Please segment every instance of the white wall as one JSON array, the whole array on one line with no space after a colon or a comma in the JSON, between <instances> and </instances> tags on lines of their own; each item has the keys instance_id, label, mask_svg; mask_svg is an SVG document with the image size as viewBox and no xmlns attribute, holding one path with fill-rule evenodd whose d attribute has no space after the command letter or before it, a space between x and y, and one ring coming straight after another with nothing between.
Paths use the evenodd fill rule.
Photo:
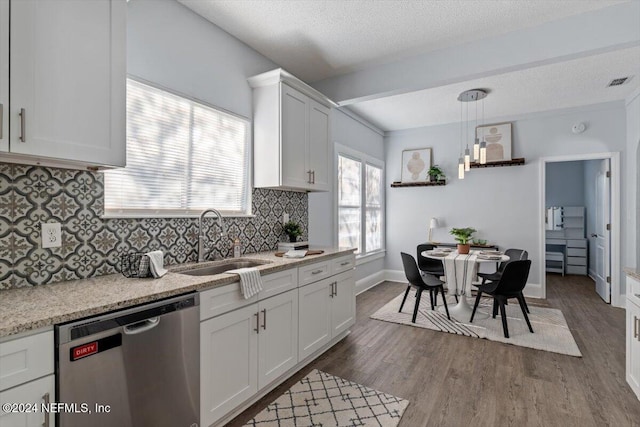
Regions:
<instances>
[{"instance_id":1,"label":"white wall","mask_svg":"<svg viewBox=\"0 0 640 427\"><path fill-rule=\"evenodd\" d=\"M546 203L547 207L562 206L585 206L584 164L584 161L571 161L567 162L557 162L548 164L546 168Z\"/></svg>"},{"instance_id":2,"label":"white wall","mask_svg":"<svg viewBox=\"0 0 640 427\"><path fill-rule=\"evenodd\" d=\"M457 179L457 160L459 156L459 123L450 124L389 133L385 140L387 167L387 246L386 269L401 270L400 251L413 253L417 244L426 240L428 218L437 217L444 220L445 226L434 231L433 240L447 242L454 241L448 233L449 228L469 226L478 229L477 237L486 239L505 248L514 247L528 250L533 262L528 284L529 292L535 292L536 284L540 285L543 263L537 257L540 252L539 227L542 213L540 207L540 157L576 154L626 151L626 130L624 105L620 103L609 103L568 110L552 111L520 117L500 118L491 122L513 121L513 157L526 157L525 166L478 169L471 170L463 181ZM433 162L443 166L448 176L448 185L440 187L389 188L390 183L400 179L401 152L404 148L433 147ZM580 121L587 123L587 130L581 135L572 134L571 126ZM626 235L627 229L622 227L622 235Z\"/></svg>"},{"instance_id":3,"label":"white wall","mask_svg":"<svg viewBox=\"0 0 640 427\"><path fill-rule=\"evenodd\" d=\"M627 117L626 130L627 135L626 142L627 157L625 157L627 170L623 176L627 183L626 190L623 194L626 205L623 210L624 214L623 222L628 235L629 236L623 247L623 266L634 268L640 268L640 172L638 168L640 163L640 90L638 88L628 99L626 105L626 119Z\"/></svg>"},{"instance_id":4,"label":"white wall","mask_svg":"<svg viewBox=\"0 0 640 427\"><path fill-rule=\"evenodd\" d=\"M245 80L249 77L278 67L277 65L227 33L174 0L136 0L128 2L127 41L127 73L204 101L248 118L252 117L251 89Z\"/></svg>"},{"instance_id":5,"label":"white wall","mask_svg":"<svg viewBox=\"0 0 640 427\"><path fill-rule=\"evenodd\" d=\"M332 109L331 122L332 138L334 142L365 153L377 159L384 161L384 140L381 134L341 111L336 109ZM309 240L311 244L330 246L337 244L336 228L335 187L335 163L331 161L333 182L331 191L324 193L309 193ZM384 259L379 259L365 264L359 263L356 270L356 281L361 280L384 269ZM334 159L335 155L330 158Z\"/></svg>"}]
</instances>

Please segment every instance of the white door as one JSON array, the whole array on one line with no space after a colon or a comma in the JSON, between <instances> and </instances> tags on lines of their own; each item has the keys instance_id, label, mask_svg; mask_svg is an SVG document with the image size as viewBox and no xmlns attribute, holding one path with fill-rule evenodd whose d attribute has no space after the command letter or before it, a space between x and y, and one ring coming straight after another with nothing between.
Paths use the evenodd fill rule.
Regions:
<instances>
[{"instance_id":1,"label":"white door","mask_svg":"<svg viewBox=\"0 0 640 427\"><path fill-rule=\"evenodd\" d=\"M318 191L329 191L329 138L330 126L329 121L330 113L330 109L313 100L310 100L309 119L309 125L308 170L312 170L312 183L309 188Z\"/></svg>"},{"instance_id":2,"label":"white door","mask_svg":"<svg viewBox=\"0 0 640 427\"><path fill-rule=\"evenodd\" d=\"M258 341L259 354L258 363L258 388L260 389L267 385L298 363L298 293L295 289L259 302L261 323Z\"/></svg>"},{"instance_id":3,"label":"white door","mask_svg":"<svg viewBox=\"0 0 640 427\"><path fill-rule=\"evenodd\" d=\"M9 0L0 0L0 152L7 152L9 149L9 128L8 123L9 103L8 105L9 97Z\"/></svg>"},{"instance_id":4,"label":"white door","mask_svg":"<svg viewBox=\"0 0 640 427\"><path fill-rule=\"evenodd\" d=\"M331 299L333 278L328 278L311 284L298 289L299 293L299 359L301 361L312 354L331 340Z\"/></svg>"},{"instance_id":5,"label":"white door","mask_svg":"<svg viewBox=\"0 0 640 427\"><path fill-rule=\"evenodd\" d=\"M38 411L34 412L24 411L10 411L0 410L0 425L3 427L16 427L47 426L54 427L55 423L55 416L53 413L47 414L43 413L39 405L45 403L52 403L56 402L55 395L55 382L54 375L50 375L13 388L0 392L0 405L18 403L33 405L38 405ZM45 421L48 417L48 423Z\"/></svg>"},{"instance_id":6,"label":"white door","mask_svg":"<svg viewBox=\"0 0 640 427\"><path fill-rule=\"evenodd\" d=\"M10 73L11 123L10 151L14 153L106 165L125 166L125 152L126 4L125 0L94 0L90 1L56 0L11 1Z\"/></svg>"},{"instance_id":7,"label":"white door","mask_svg":"<svg viewBox=\"0 0 640 427\"><path fill-rule=\"evenodd\" d=\"M355 322L355 282L353 278L353 273L350 271L336 276L333 279L335 283L334 288L334 294L332 302L332 338L347 330Z\"/></svg>"},{"instance_id":8,"label":"white door","mask_svg":"<svg viewBox=\"0 0 640 427\"><path fill-rule=\"evenodd\" d=\"M309 98L295 90L283 84L282 83L281 104L281 178L283 186L298 188L309 188L310 174L306 167L308 118L307 114Z\"/></svg>"},{"instance_id":9,"label":"white door","mask_svg":"<svg viewBox=\"0 0 640 427\"><path fill-rule=\"evenodd\" d=\"M596 190L596 215L595 228L595 255L596 291L606 303L610 303L611 297L611 285L609 281L610 273L610 231L606 229L610 223L610 179L608 178L610 159L605 159L601 161L600 168L596 176L595 188Z\"/></svg>"},{"instance_id":10,"label":"white door","mask_svg":"<svg viewBox=\"0 0 640 427\"><path fill-rule=\"evenodd\" d=\"M201 353L200 362L201 376L201 425L208 426L249 398L257 392L258 326L258 304L248 306L208 320L200 324Z\"/></svg>"}]
</instances>

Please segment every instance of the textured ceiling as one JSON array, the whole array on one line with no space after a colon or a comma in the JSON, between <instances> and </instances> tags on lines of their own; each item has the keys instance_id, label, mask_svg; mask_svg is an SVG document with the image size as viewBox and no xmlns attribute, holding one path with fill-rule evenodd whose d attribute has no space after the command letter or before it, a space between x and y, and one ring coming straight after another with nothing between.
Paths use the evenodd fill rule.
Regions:
<instances>
[{"instance_id":1,"label":"textured ceiling","mask_svg":"<svg viewBox=\"0 0 640 427\"><path fill-rule=\"evenodd\" d=\"M398 130L459 121L461 104L456 97L463 91L474 88L487 88L490 92L485 101L485 119L517 115L547 110L565 108L623 99L640 85L640 46L588 57L460 83L353 104L349 107L358 114L385 130ZM622 86L606 87L612 79L632 75L632 79ZM470 103L470 117L475 118L475 105Z\"/></svg>"},{"instance_id":2,"label":"textured ceiling","mask_svg":"<svg viewBox=\"0 0 640 427\"><path fill-rule=\"evenodd\" d=\"M508 32L623 2L622 0L447 0L332 0L178 0L183 4L255 49L301 79L312 82L365 67Z\"/></svg>"}]
</instances>

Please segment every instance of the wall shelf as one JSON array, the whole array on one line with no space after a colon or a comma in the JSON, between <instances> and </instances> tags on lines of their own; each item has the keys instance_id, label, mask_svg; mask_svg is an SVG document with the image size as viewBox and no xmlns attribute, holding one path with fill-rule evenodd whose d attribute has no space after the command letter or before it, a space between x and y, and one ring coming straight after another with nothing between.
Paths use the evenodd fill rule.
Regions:
<instances>
[{"instance_id":1,"label":"wall shelf","mask_svg":"<svg viewBox=\"0 0 640 427\"><path fill-rule=\"evenodd\" d=\"M409 183L397 182L393 182L391 185L392 188L401 187L413 187L434 186L442 186L446 185L446 181L442 180L444 181L431 181L417 182Z\"/></svg>"},{"instance_id":2,"label":"wall shelf","mask_svg":"<svg viewBox=\"0 0 640 427\"><path fill-rule=\"evenodd\" d=\"M474 162L470 164L470 168L480 168L497 167L514 166L525 165L525 158L515 158L515 159L503 161L494 162L483 164L478 163Z\"/></svg>"}]
</instances>

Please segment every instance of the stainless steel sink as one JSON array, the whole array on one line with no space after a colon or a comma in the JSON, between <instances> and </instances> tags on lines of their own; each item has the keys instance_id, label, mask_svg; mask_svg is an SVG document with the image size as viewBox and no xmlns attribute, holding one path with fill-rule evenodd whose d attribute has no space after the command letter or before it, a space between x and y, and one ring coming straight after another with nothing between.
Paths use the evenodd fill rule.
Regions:
<instances>
[{"instance_id":1,"label":"stainless steel sink","mask_svg":"<svg viewBox=\"0 0 640 427\"><path fill-rule=\"evenodd\" d=\"M244 261L233 261L220 264L180 271L177 273L194 276L203 276L214 275L224 273L230 270L260 266L271 262L267 261L246 260Z\"/></svg>"}]
</instances>

